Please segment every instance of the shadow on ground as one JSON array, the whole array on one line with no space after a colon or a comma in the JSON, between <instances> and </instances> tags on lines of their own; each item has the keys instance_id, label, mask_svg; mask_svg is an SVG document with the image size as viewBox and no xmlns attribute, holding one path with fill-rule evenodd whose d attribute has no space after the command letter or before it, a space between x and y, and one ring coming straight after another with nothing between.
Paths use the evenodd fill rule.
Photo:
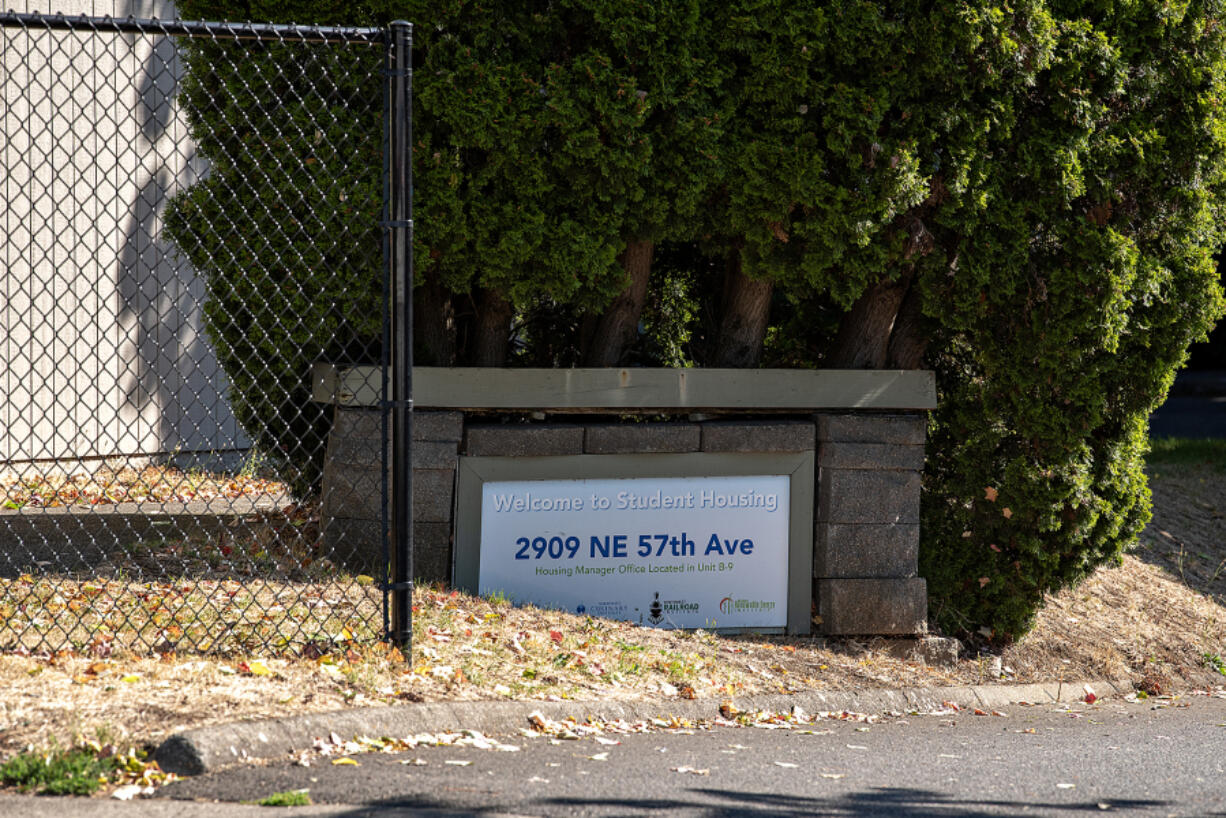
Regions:
<instances>
[{"instance_id":1,"label":"shadow on ground","mask_svg":"<svg viewBox=\"0 0 1226 818\"><path fill-rule=\"evenodd\" d=\"M998 800L960 800L934 791L906 788L875 788L824 798L768 792L740 792L711 788L687 790L688 798L660 799L594 799L572 798L541 799L527 804L454 807L432 798L414 798L374 803L335 817L393 815L411 810L413 815L506 815L512 813L563 815L571 814L596 815L682 814L704 818L751 818L755 816L894 816L898 818L936 818L940 816L994 816L1018 814L1096 814L1108 811L1134 814L1166 807L1167 801L1115 799L1103 802L1029 802Z\"/></svg>"}]
</instances>

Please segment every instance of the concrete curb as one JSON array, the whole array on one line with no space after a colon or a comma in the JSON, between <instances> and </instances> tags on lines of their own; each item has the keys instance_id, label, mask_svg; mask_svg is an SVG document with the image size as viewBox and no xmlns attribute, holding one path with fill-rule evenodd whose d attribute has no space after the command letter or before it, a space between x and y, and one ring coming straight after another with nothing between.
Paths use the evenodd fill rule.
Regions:
<instances>
[{"instance_id":1,"label":"concrete curb","mask_svg":"<svg viewBox=\"0 0 1226 818\"><path fill-rule=\"evenodd\" d=\"M163 770L181 775L198 775L248 761L284 759L292 752L310 748L314 738L336 733L346 739L358 736L404 736L426 732L474 730L493 735L508 735L527 725L527 716L535 710L556 721L564 718L637 721L654 718L710 719L717 716L721 699L675 700L664 702L573 702L511 701L430 703L357 709L198 728L171 736L158 747L153 757ZM1083 699L1085 682L1057 682L1038 684L823 692L811 691L734 698L735 707L743 711L788 711L797 706L810 713L833 710L869 713L935 711L950 703L966 709L996 709L1022 701L1037 704L1067 703ZM1089 681L1098 698L1123 694L1132 690L1130 681Z\"/></svg>"}]
</instances>

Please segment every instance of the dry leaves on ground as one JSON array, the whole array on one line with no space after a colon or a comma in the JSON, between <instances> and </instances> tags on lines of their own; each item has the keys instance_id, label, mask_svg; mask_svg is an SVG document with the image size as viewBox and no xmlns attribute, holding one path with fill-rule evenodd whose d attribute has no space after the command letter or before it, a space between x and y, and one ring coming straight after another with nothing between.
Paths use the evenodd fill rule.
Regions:
<instances>
[{"instance_id":1,"label":"dry leaves on ground","mask_svg":"<svg viewBox=\"0 0 1226 818\"><path fill-rule=\"evenodd\" d=\"M107 505L123 503L154 502L192 502L242 498L275 498L283 504L288 495L285 485L275 481L248 475L221 475L203 471L184 471L163 466L125 467L117 468L102 467L92 473L8 475L0 479L0 508L13 510L21 508Z\"/></svg>"},{"instance_id":2,"label":"dry leaves on ground","mask_svg":"<svg viewBox=\"0 0 1226 818\"><path fill-rule=\"evenodd\" d=\"M1075 681L1107 677L1176 688L1222 681L1202 660L1205 653L1226 653L1226 610L1214 599L1181 583L1170 571L1128 556L1121 566L1103 569L1081 586L1053 596L1030 636L1003 653L999 670L975 657L949 668L934 668L888 656L881 641L837 642L797 637L722 636L707 632L666 631L476 598L438 588L418 588L414 595L414 632L411 662L388 647L360 643L341 632L329 641L306 644L296 655L166 656L160 659L115 654L108 658L64 653L48 656L0 655L0 758L28 745L101 736L111 742L155 743L178 730L221 722L414 701L501 699L546 700L633 700L693 697L728 703L747 694L971 684L988 681ZM1226 550L1222 541L1201 547Z\"/></svg>"}]
</instances>

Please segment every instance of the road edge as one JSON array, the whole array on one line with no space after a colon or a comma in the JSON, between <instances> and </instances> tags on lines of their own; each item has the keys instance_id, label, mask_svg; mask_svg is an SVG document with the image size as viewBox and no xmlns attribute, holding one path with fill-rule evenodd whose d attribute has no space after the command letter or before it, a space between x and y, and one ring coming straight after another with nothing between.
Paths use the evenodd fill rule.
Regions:
<instances>
[{"instance_id":1,"label":"road edge","mask_svg":"<svg viewBox=\"0 0 1226 818\"><path fill-rule=\"evenodd\" d=\"M720 699L673 699L666 701L634 702L567 701L487 701L408 704L364 708L210 726L180 732L164 740L153 755L162 770L180 775L200 775L240 763L288 758L292 752L308 749L316 738L335 733L345 739L361 736L402 737L414 734L474 730L493 735L508 735L527 725L527 716L535 711L552 720L581 719L640 721L654 719L710 719L719 715ZM1022 702L1033 704L1068 703L1085 700L1087 684L1099 699L1131 692L1134 686L1127 680L1097 680L1072 682L848 691L819 691L734 697L731 702L740 711L789 711L796 706L811 714L827 711L922 713L939 710L952 704L963 709L989 711Z\"/></svg>"}]
</instances>

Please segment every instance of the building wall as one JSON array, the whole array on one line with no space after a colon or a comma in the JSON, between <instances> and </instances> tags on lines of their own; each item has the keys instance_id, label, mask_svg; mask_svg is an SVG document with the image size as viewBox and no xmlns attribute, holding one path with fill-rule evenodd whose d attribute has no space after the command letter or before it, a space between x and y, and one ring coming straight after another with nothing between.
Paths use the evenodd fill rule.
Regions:
<instances>
[{"instance_id":1,"label":"building wall","mask_svg":"<svg viewBox=\"0 0 1226 818\"><path fill-rule=\"evenodd\" d=\"M225 402L225 380L202 327L203 283L161 236L161 215L167 199L199 177L206 167L196 155L173 97L181 66L171 41L153 36L0 29L0 196L5 205L0 215L0 461L71 459L178 451L243 449L249 445ZM172 4L159 0L17 0L15 11L28 12L174 18Z\"/></svg>"}]
</instances>

